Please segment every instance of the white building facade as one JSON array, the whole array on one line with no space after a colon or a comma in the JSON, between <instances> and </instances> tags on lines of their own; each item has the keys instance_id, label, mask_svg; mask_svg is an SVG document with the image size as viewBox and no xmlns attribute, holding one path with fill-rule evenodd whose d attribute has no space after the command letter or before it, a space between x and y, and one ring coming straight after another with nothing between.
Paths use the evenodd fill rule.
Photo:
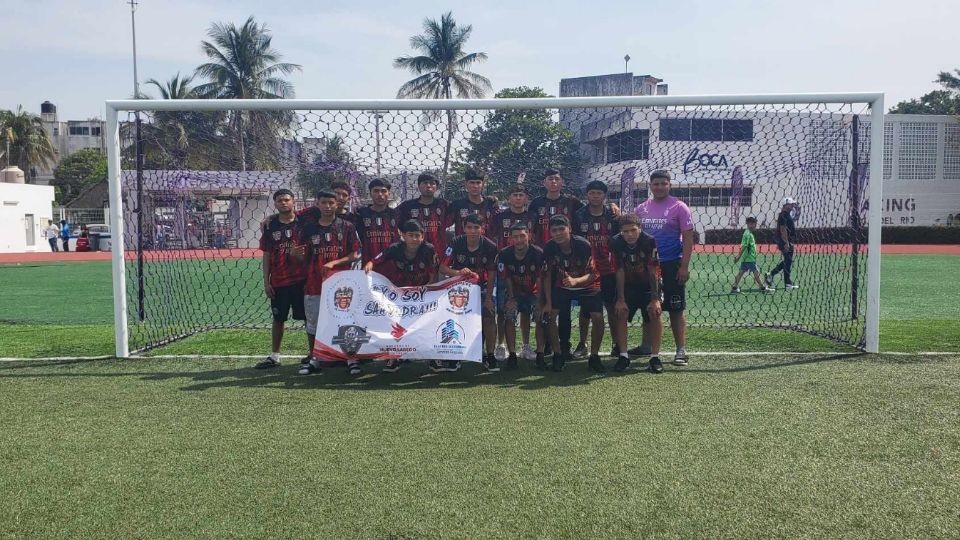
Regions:
<instances>
[{"instance_id":1,"label":"white building facade","mask_svg":"<svg viewBox=\"0 0 960 540\"><path fill-rule=\"evenodd\" d=\"M43 234L50 219L56 219L51 215L54 196L54 187L14 183L0 183L0 253L14 253L50 251L50 247Z\"/></svg>"}]
</instances>

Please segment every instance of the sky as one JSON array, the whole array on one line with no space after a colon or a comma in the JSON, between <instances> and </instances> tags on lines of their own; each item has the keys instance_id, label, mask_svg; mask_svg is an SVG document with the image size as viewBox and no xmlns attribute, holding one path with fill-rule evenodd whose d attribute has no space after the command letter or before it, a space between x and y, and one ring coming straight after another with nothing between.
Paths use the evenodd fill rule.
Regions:
<instances>
[{"instance_id":1,"label":"sky","mask_svg":"<svg viewBox=\"0 0 960 540\"><path fill-rule=\"evenodd\" d=\"M272 0L140 0L136 13L138 68L141 83L150 78L165 80L176 73L187 74L205 60L199 46L212 22L234 22L239 26L250 15L269 26L284 60L302 65L302 71L290 77L299 98L393 98L399 85L413 76L392 67L394 57L411 53L409 38L421 31L423 20L451 11L459 24L474 26L466 51L485 51L490 59L474 68L492 81L494 90L521 85L539 86L556 96L561 78L623 72L623 55L630 54L630 72L653 75L670 84L670 94L884 91L888 107L938 88L933 82L938 72L960 68L960 0L861 0L753 1L743 0L523 1L499 7L487 2ZM12 109L19 105L38 114L42 100L55 102L61 121L102 117L104 100L128 98L133 94L130 9L125 0L0 0L3 23L0 33L0 108Z\"/></svg>"}]
</instances>

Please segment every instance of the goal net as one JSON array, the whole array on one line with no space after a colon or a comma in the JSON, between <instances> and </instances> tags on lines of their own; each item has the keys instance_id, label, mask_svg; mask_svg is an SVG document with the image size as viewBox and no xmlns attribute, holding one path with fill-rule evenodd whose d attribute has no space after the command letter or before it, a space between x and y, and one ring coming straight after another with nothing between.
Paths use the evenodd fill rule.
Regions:
<instances>
[{"instance_id":1,"label":"goal net","mask_svg":"<svg viewBox=\"0 0 960 540\"><path fill-rule=\"evenodd\" d=\"M672 173L671 194L685 202L692 212L696 237L687 289L687 316L692 332L690 349L711 348L696 339L750 344L773 331L782 350L797 350L786 331L811 335L859 349L867 347L869 182L871 149L871 104L854 96L835 100L702 98L664 97L457 101L451 107L414 101L340 102L277 101L245 102L241 106L219 101L108 102L108 112L116 112L112 175L121 202L114 209L123 227L121 246L117 306L119 351L140 352L203 332L243 328L269 328L270 309L262 288L261 259L258 244L262 222L274 212L271 194L282 187L295 191L300 207L312 205L316 192L342 180L351 188L350 208L368 204L367 182L380 177L392 184L393 204L418 196L417 175L428 171L440 179L442 196L451 201L465 196L463 177L467 168L485 172L487 193L505 205L510 187L522 183L533 197L544 194L543 171L559 168L568 193L585 202L584 184L597 179L607 184L609 201L629 213L650 196L650 172L664 168ZM774 278L775 293L764 293L749 272L741 279L739 295L730 291L740 265L734 262L748 217L756 218L757 266L765 274L783 260L775 242L778 215L787 196L798 201L792 212L796 236L791 278L800 288L786 290L782 271Z\"/></svg>"}]
</instances>

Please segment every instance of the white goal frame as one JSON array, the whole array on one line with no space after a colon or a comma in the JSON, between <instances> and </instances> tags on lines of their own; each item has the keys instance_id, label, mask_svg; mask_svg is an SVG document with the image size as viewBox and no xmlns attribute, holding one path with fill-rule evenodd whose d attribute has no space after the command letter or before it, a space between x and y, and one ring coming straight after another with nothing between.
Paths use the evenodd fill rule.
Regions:
<instances>
[{"instance_id":1,"label":"white goal frame","mask_svg":"<svg viewBox=\"0 0 960 540\"><path fill-rule=\"evenodd\" d=\"M105 102L108 167L115 333L115 355L120 358L130 358L128 329L123 212L121 192L121 151L118 112L260 110L442 110L551 109L586 108L793 104L867 104L871 110L869 189L867 285L867 304L865 326L865 350L871 353L879 352L881 232L883 167L883 124L884 94L880 92L844 93L636 96L513 99L445 100L325 100L303 99L272 100L230 99L140 100L109 100Z\"/></svg>"}]
</instances>

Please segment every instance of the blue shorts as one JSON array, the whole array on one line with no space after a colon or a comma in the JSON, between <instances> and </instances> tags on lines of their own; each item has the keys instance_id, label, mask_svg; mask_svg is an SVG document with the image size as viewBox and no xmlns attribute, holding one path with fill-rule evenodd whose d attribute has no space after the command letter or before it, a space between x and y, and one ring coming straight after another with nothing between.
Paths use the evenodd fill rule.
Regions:
<instances>
[{"instance_id":1,"label":"blue shorts","mask_svg":"<svg viewBox=\"0 0 960 540\"><path fill-rule=\"evenodd\" d=\"M757 266L756 262L742 262L740 265L740 271L745 272L750 272L757 271Z\"/></svg>"}]
</instances>

